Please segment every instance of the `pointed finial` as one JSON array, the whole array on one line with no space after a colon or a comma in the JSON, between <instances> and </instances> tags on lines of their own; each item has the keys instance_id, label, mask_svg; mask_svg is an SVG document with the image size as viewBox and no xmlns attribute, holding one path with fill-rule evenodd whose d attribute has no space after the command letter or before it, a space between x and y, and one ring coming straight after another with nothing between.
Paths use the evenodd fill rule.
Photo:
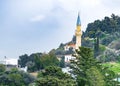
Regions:
<instances>
[{"instance_id":1,"label":"pointed finial","mask_svg":"<svg viewBox=\"0 0 120 86\"><path fill-rule=\"evenodd\" d=\"M80 12L78 12L77 22L77 26L81 26L80 14Z\"/></svg>"}]
</instances>

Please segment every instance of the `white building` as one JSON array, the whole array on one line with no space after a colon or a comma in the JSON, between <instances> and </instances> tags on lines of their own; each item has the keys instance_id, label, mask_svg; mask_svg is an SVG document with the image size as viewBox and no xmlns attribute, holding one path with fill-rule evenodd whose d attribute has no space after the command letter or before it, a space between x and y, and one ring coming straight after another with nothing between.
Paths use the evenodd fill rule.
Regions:
<instances>
[{"instance_id":1,"label":"white building","mask_svg":"<svg viewBox=\"0 0 120 86\"><path fill-rule=\"evenodd\" d=\"M75 56L74 58L70 53L69 55L65 55L65 62L67 63L71 61L69 60L75 60Z\"/></svg>"}]
</instances>

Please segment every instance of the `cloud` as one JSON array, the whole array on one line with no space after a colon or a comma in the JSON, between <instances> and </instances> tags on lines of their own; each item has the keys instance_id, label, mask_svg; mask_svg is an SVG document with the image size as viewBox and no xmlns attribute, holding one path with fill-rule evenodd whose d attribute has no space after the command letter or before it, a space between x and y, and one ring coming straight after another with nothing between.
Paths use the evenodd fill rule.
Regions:
<instances>
[{"instance_id":1,"label":"cloud","mask_svg":"<svg viewBox=\"0 0 120 86\"><path fill-rule=\"evenodd\" d=\"M119 3L120 5L120 0L102 0L102 5L103 3L106 7L113 8L119 8L120 7Z\"/></svg>"},{"instance_id":2,"label":"cloud","mask_svg":"<svg viewBox=\"0 0 120 86\"><path fill-rule=\"evenodd\" d=\"M32 22L38 22L43 20L44 18L45 20L45 15L38 15L33 17L29 20Z\"/></svg>"},{"instance_id":3,"label":"cloud","mask_svg":"<svg viewBox=\"0 0 120 86\"><path fill-rule=\"evenodd\" d=\"M95 6L100 4L101 3L100 0L81 0L81 4L82 4L86 6Z\"/></svg>"}]
</instances>

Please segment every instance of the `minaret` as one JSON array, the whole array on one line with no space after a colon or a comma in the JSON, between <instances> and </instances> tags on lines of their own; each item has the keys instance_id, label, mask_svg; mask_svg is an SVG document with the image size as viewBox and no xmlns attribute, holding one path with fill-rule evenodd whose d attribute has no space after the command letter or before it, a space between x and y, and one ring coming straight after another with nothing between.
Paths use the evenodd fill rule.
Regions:
<instances>
[{"instance_id":1,"label":"minaret","mask_svg":"<svg viewBox=\"0 0 120 86\"><path fill-rule=\"evenodd\" d=\"M76 45L75 43L76 49L80 49L79 48L81 45L81 38L82 34L81 27L81 23L79 13L78 14L77 23L75 32L76 40Z\"/></svg>"}]
</instances>

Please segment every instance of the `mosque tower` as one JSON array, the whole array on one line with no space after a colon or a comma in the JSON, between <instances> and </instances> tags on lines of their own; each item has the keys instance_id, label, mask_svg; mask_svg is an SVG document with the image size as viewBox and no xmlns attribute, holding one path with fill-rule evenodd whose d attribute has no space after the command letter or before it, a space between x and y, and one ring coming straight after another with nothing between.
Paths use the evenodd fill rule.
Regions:
<instances>
[{"instance_id":1,"label":"mosque tower","mask_svg":"<svg viewBox=\"0 0 120 86\"><path fill-rule=\"evenodd\" d=\"M76 39L75 49L79 49L79 48L81 45L81 38L82 34L81 27L81 22L79 12L78 14L77 21L75 33Z\"/></svg>"}]
</instances>

